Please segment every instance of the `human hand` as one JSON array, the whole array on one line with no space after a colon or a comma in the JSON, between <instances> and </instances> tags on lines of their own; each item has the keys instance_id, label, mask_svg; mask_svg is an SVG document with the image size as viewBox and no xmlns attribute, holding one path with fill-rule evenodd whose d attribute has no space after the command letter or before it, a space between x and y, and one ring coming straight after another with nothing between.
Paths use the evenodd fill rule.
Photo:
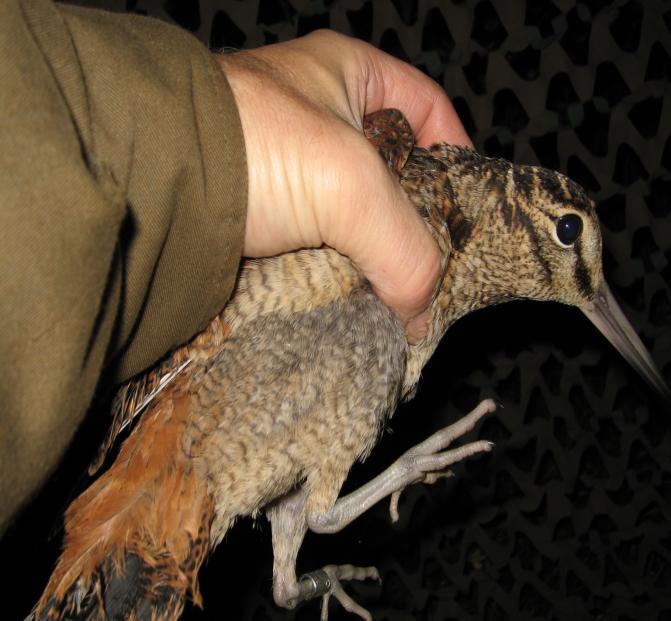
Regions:
<instances>
[{"instance_id":1,"label":"human hand","mask_svg":"<svg viewBox=\"0 0 671 621\"><path fill-rule=\"evenodd\" d=\"M328 31L319 31L296 40L218 57L236 97L246 145L249 180L248 208L243 253L247 256L268 256L300 248L327 245L350 257L369 279L375 292L398 315L410 337L419 337L425 329L428 316L425 310L435 289L441 263L438 250L421 219L362 132L363 115L384 108L399 108L408 119L421 147L440 141L467 145L471 144L447 96L437 84L414 68L358 40Z\"/></svg>"}]
</instances>

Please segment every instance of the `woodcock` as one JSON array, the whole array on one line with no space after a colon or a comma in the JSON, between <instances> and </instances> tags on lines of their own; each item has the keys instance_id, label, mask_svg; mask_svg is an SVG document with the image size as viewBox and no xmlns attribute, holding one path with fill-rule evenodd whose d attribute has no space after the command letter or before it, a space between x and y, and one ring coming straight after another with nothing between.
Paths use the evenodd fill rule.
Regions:
<instances>
[{"instance_id":1,"label":"woodcock","mask_svg":"<svg viewBox=\"0 0 671 621\"><path fill-rule=\"evenodd\" d=\"M467 312L519 298L557 301L579 307L654 387L668 396L669 391L646 350L618 308L604 280L601 265L601 237L593 203L579 186L556 172L483 157L472 150L439 143L428 149L414 148L412 131L399 111L386 110L367 116L364 129L429 227L443 254L442 278L432 303L429 331L419 342L409 343L395 315L379 301L354 263L330 249L303 250L272 258L244 262L235 295L207 330L148 374L126 385L117 396L114 423L95 470L121 429L137 421L112 465L66 510L64 550L32 617L37 620L74 619L174 620L180 616L187 597L201 605L196 576L205 557L220 542L235 519L265 511L271 522L274 558L273 592L276 603L288 608L313 597L322 597L322 620L327 618L329 596L334 596L348 610L367 620L372 616L345 594L341 581L378 577L374 567L328 566L297 579L294 565L306 531L336 532L380 500L390 495L392 519L400 492L411 483L435 480L450 464L493 447L483 440L450 450L449 445L495 408L492 401L483 401L469 415L406 452L391 467L362 488L339 499L339 491L354 462L367 457L399 401L412 396L421 371L448 327Z\"/></svg>"}]
</instances>

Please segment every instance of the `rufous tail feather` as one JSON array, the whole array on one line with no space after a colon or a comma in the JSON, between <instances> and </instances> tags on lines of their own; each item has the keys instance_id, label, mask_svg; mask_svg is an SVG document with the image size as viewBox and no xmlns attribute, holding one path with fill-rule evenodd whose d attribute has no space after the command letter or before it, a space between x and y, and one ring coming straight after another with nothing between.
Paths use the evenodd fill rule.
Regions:
<instances>
[{"instance_id":1,"label":"rufous tail feather","mask_svg":"<svg viewBox=\"0 0 671 621\"><path fill-rule=\"evenodd\" d=\"M116 460L108 470L70 505L66 513L64 549L46 588L31 616L36 621L63 619L86 620L173 621L181 615L187 596L200 606L201 598L197 583L197 574L209 547L209 531L213 513L213 504L183 448L183 440L191 398L176 386L146 413L123 445Z\"/></svg>"}]
</instances>

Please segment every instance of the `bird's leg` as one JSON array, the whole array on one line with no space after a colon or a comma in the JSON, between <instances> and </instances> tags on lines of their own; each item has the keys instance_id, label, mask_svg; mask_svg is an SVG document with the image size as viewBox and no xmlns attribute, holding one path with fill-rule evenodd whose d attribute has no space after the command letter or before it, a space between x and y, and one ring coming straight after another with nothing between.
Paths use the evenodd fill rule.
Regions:
<instances>
[{"instance_id":1,"label":"bird's leg","mask_svg":"<svg viewBox=\"0 0 671 621\"><path fill-rule=\"evenodd\" d=\"M273 594L276 604L282 607L292 609L299 603L321 596L322 600L321 620L328 621L328 600L332 594L347 611L354 613L367 621L372 619L370 613L353 601L343 590L340 581L344 580L373 578L380 579L377 571L374 567L363 568L350 565L329 565L305 575L297 581L295 569L297 555L307 529L306 511L307 489L300 488L276 501L266 512L271 522L274 558L273 577Z\"/></svg>"},{"instance_id":2,"label":"bird's leg","mask_svg":"<svg viewBox=\"0 0 671 621\"><path fill-rule=\"evenodd\" d=\"M323 463L321 468L309 475L305 486L276 501L267 511L272 527L274 562L273 594L276 603L286 608L294 608L298 603L322 596L321 621L328 621L328 602L331 596L335 597L347 611L354 613L366 621L373 621L370 613L351 599L342 588L341 581L347 580L380 579L375 567L357 567L350 565L329 565L296 579L295 568L297 555L307 529L320 533L336 533L386 496L391 496L392 519L397 519L396 506L401 492L407 486L420 481L431 483L446 474L445 468L472 455L491 450L492 442L477 441L452 450L444 450L456 439L469 432L482 417L496 408L493 400L484 400L470 413L455 423L440 430L421 443L408 450L385 471L357 490L339 499L337 494L347 473L346 460L332 459Z\"/></svg>"},{"instance_id":3,"label":"bird's leg","mask_svg":"<svg viewBox=\"0 0 671 621\"><path fill-rule=\"evenodd\" d=\"M273 552L273 597L277 605L285 608L292 609L300 602L309 598L308 594L302 590L296 577L295 570L297 555L308 527L305 512L307 493L304 488L299 488L277 500L265 511L271 523Z\"/></svg>"},{"instance_id":4,"label":"bird's leg","mask_svg":"<svg viewBox=\"0 0 671 621\"><path fill-rule=\"evenodd\" d=\"M478 441L450 450L444 450L456 439L469 432L484 415L495 410L496 404L489 399L481 402L472 412L453 424L440 430L421 443L408 450L386 470L363 486L336 501L329 510L319 513L307 512L307 524L310 529L319 533L333 533L339 531L383 498L391 495L390 513L393 521L398 520L397 505L400 494L408 486L417 482L434 483L440 476L446 476L446 468L473 455L492 450L493 444L486 441Z\"/></svg>"}]
</instances>

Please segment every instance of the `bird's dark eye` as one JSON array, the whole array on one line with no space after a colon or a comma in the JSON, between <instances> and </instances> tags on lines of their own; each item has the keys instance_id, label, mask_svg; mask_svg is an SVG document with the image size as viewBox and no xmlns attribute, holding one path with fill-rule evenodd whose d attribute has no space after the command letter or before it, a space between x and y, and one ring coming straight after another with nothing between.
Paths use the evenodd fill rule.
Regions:
<instances>
[{"instance_id":1,"label":"bird's dark eye","mask_svg":"<svg viewBox=\"0 0 671 621\"><path fill-rule=\"evenodd\" d=\"M556 228L557 236L560 242L565 245L571 245L577 240L581 233L582 229L582 220L577 214L568 214L558 219Z\"/></svg>"}]
</instances>

